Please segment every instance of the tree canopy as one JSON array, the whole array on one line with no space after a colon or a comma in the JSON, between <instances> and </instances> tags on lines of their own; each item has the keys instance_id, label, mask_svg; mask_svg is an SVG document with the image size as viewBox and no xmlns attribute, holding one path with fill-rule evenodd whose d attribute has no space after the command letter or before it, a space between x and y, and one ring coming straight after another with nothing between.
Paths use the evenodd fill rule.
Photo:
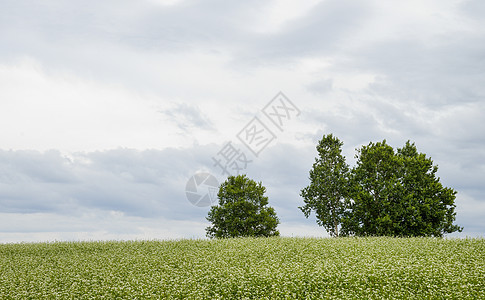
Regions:
<instances>
[{"instance_id":1,"label":"tree canopy","mask_svg":"<svg viewBox=\"0 0 485 300\"><path fill-rule=\"evenodd\" d=\"M229 176L226 181L222 183L219 189L218 196L219 201L218 205L212 206L206 219L213 224L205 229L208 237L215 238L224 238L248 236L278 236L279 232L276 228L279 223L279 220L274 209L268 206L268 197L264 196L266 189L261 182L257 183L253 180L249 179L246 175Z\"/></svg>"},{"instance_id":2,"label":"tree canopy","mask_svg":"<svg viewBox=\"0 0 485 300\"><path fill-rule=\"evenodd\" d=\"M452 224L455 220L455 205L456 191L447 187L443 187L436 175L438 168L429 157L417 151L415 144L409 141L401 148L394 150L386 141L371 143L357 150L355 166L347 173L348 168L345 168L345 159L341 154L342 143L335 137L328 135L322 138L317 147L319 155L310 173L310 185L302 190L301 194L306 204L301 208L307 218L311 211L315 211L318 224L325 227L331 235L338 235L337 223L341 227L340 234L361 236L370 235L403 236L436 236L440 237L444 234L463 230L459 226ZM322 144L328 144L333 142L333 151L322 151ZM333 229L328 226L334 221Z\"/></svg>"}]
</instances>

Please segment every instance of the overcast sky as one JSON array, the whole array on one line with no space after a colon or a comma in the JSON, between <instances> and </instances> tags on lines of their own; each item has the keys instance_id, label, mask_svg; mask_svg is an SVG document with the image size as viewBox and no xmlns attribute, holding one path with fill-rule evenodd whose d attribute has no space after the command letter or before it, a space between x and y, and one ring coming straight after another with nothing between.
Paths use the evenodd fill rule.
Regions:
<instances>
[{"instance_id":1,"label":"overcast sky","mask_svg":"<svg viewBox=\"0 0 485 300\"><path fill-rule=\"evenodd\" d=\"M42 1L0 0L0 242L71 240L204 238L208 208L195 206L187 199L185 189L190 177L199 172L211 173L221 183L226 176L215 162L229 155L228 149L237 150L238 166L249 160L242 171L266 186L268 198L281 220L280 231L284 236L327 236L325 230L316 224L314 214L307 220L297 207L303 204L298 191L308 184L308 173L316 155L315 145L323 134L333 133L344 142L344 152L350 164L354 164L355 149L362 145L386 139L392 147L400 147L410 139L439 166L438 175L444 185L457 190L457 224L465 227L464 232L450 236L484 236L485 226L485 2L478 0L393 1L281 0L265 1L187 0L103 1ZM264 135L250 141L246 133L255 128L265 128Z\"/></svg>"}]
</instances>

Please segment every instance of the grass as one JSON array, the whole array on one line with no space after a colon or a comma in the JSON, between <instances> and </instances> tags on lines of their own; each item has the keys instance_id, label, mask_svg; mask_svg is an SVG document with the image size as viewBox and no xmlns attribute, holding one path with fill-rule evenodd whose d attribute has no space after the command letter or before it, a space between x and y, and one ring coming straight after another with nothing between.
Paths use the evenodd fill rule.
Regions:
<instances>
[{"instance_id":1,"label":"grass","mask_svg":"<svg viewBox=\"0 0 485 300\"><path fill-rule=\"evenodd\" d=\"M341 238L337 239L297 238L244 238L220 240L141 241L115 242L67 242L0 245L0 299L26 299L59 298L81 299L118 298L141 299L153 298L204 299L266 299L296 298L301 299L427 299L478 299L485 296L485 239L387 238Z\"/></svg>"}]
</instances>

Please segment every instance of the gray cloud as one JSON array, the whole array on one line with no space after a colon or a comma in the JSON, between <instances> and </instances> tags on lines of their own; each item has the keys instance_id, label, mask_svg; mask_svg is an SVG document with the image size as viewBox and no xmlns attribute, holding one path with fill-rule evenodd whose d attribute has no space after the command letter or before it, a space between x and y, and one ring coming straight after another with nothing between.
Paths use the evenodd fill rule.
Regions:
<instances>
[{"instance_id":1,"label":"gray cloud","mask_svg":"<svg viewBox=\"0 0 485 300\"><path fill-rule=\"evenodd\" d=\"M189 218L200 213L185 200L184 190L185 184L190 175L201 167L205 156L208 162L210 150L214 147L199 147L195 156L193 152L170 149L141 151L125 149L88 153L75 153L72 159L64 157L58 152L41 153L33 151L0 151L0 188L0 211L12 213L28 213L45 212L67 214L76 214L77 209L88 208L122 212L127 215L150 217L165 215L169 218L178 219Z\"/></svg>"},{"instance_id":2,"label":"gray cloud","mask_svg":"<svg viewBox=\"0 0 485 300\"><path fill-rule=\"evenodd\" d=\"M302 127L292 146L281 142L267 149L248 167L248 174L267 186L271 202L284 222L295 227L312 224L315 220L305 220L296 207L300 205L299 190L304 186L315 155L314 146L324 133L333 133L345 142L344 151L352 164L355 147L385 138L394 147L401 147L407 139L415 141L419 150L430 155L439 166L443 183L458 190L458 222L470 234L483 233L485 162L483 120L485 109L485 41L483 13L485 7L481 1L463 1L453 8L451 18L439 9L432 18L457 21L456 28L436 29L440 24L432 21L414 24L412 19L381 37L367 27L375 21L375 30L392 28L392 20L379 21L381 8L378 2L356 2L322 1L306 13L283 24L278 30L263 33L253 29L258 20L265 19L265 3L254 1L185 1L173 6L161 6L149 1L109 1L59 2L5 1L0 5L0 64L13 65L26 56L41 64L46 74L69 74L101 85L118 86L155 99L157 110L166 99L178 99L173 106L160 114L181 130L173 134L189 139L201 132L218 135L217 120L209 118L201 108L207 99L221 104L229 99L216 94L230 82L230 99L240 99L242 103L235 104L232 119L246 122L253 116L245 101L254 94L238 94L245 90L267 91L275 86L284 90L291 81L297 86ZM193 206L184 198L185 181L197 170L210 170L221 178L210 159L222 146L211 144L203 146L146 150L120 149L64 155L56 151L0 151L0 212L10 215L34 216L39 214L77 217L80 222L72 228L81 231L91 211L96 216L118 212L137 222L156 219L184 221L191 220L202 225L207 211ZM311 66L311 71L299 71L301 59L329 59L323 66ZM371 77L370 82L354 89L345 85L356 73ZM62 219L45 230L56 230ZM143 230L133 229L133 235Z\"/></svg>"},{"instance_id":3,"label":"gray cloud","mask_svg":"<svg viewBox=\"0 0 485 300\"><path fill-rule=\"evenodd\" d=\"M221 148L214 145L182 149L148 150L143 151L123 149L85 153L78 153L69 158L53 151L42 153L31 151L0 151L0 212L11 214L52 214L62 216L70 216L78 220L87 214L107 215L120 212L123 216L135 218L160 219L171 221L191 221L204 223L208 208L193 207L185 197L184 189L188 178L197 171L204 170L212 172L221 183L225 179L212 164L211 158ZM275 208L284 226L317 226L313 217L307 220L297 207L303 205L299 194L300 190L308 184L308 173L316 155L316 149L300 148L286 144L277 144L264 150L259 158L254 158L246 170L250 177L266 186L271 205ZM479 199L484 193L481 183L483 179L483 165L474 169L467 168L461 173L450 174L450 170L460 170L461 166L450 165L444 162L443 167L444 171L440 169L439 175L443 177L443 183L459 190L457 202L458 208L458 223L473 230L463 234L476 234L477 230L485 230L478 225L484 213L471 209L471 205L484 205ZM75 222L73 229L79 228L79 224ZM435 163L441 166L440 161L435 159ZM459 178L463 175L467 175L464 180ZM8 232L17 230L13 227Z\"/></svg>"},{"instance_id":4,"label":"gray cloud","mask_svg":"<svg viewBox=\"0 0 485 300\"><path fill-rule=\"evenodd\" d=\"M192 149L139 150L120 149L87 153L76 153L69 158L56 151L42 153L35 151L0 151L0 212L11 214L50 214L80 218L87 213L92 212L108 215L115 212L128 216L154 219L175 220L204 222L208 208L199 208L191 205L185 197L185 185L190 176L201 170L208 170L218 177L221 182L225 179L219 174L219 170L213 167L211 158L219 149L214 145L209 146L198 146ZM289 222L299 221L303 225L310 223L301 216L294 217L296 208L299 204L298 191L304 184L308 166L309 157L290 145L266 149L266 154L248 167L249 176L263 183L268 189L271 205L275 207L283 221ZM293 155L299 152L300 159L288 160L288 155ZM24 227L20 226L8 229L9 233ZM77 229L80 225L75 223L71 229Z\"/></svg>"},{"instance_id":5,"label":"gray cloud","mask_svg":"<svg viewBox=\"0 0 485 300\"><path fill-rule=\"evenodd\" d=\"M255 36L255 41L244 55L254 59L254 58L279 61L284 60L294 60L303 57L315 55L332 55L341 50L342 42L352 38L353 34L361 23L365 21L369 16L369 7L360 2L344 3L340 1L330 0L332 1L323 1L313 8L309 14L290 22L286 25L281 33L277 33L271 36Z\"/></svg>"},{"instance_id":6,"label":"gray cloud","mask_svg":"<svg viewBox=\"0 0 485 300\"><path fill-rule=\"evenodd\" d=\"M485 12L485 5L483 1L477 0L467 0L469 1L464 1L460 6L461 10L468 15L474 18L476 21L483 22L483 18L482 17Z\"/></svg>"},{"instance_id":7,"label":"gray cloud","mask_svg":"<svg viewBox=\"0 0 485 300\"><path fill-rule=\"evenodd\" d=\"M198 106L185 103L177 103L174 108L161 111L159 112L170 118L170 121L176 124L178 128L187 133L195 128L205 130L209 130L213 131L215 129L212 123L201 111Z\"/></svg>"},{"instance_id":8,"label":"gray cloud","mask_svg":"<svg viewBox=\"0 0 485 300\"><path fill-rule=\"evenodd\" d=\"M144 88L157 89L161 83L146 75L166 68L160 64L154 64L153 60L167 53L189 53L198 52L228 55L233 66L242 69L293 61L301 57L339 53L340 41L352 38L352 34L363 20L369 17L368 8L362 3L345 4L338 1L324 1L311 10L310 14L288 22L280 32L265 34L249 31L246 27L256 19L264 19L264 3L253 1L241 3L232 1L211 0L202 2L190 1L171 7L156 6L149 2L109 1L89 1L75 7L66 2L38 3L34 1L27 1L5 6L0 13L5 30L0 31L0 40L7 46L0 49L1 56L12 59L21 56L34 57L51 68L63 70L73 70L100 81L136 82ZM139 53L144 53L145 57L140 57ZM177 72L172 69L167 72Z\"/></svg>"}]
</instances>

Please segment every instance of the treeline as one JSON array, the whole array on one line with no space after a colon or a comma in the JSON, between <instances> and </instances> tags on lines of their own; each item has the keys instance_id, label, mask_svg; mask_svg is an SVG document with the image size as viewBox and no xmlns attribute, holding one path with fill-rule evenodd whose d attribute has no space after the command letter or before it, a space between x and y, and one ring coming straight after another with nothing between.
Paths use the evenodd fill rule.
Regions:
<instances>
[{"instance_id":1,"label":"treeline","mask_svg":"<svg viewBox=\"0 0 485 300\"><path fill-rule=\"evenodd\" d=\"M436 175L438 168L429 157L417 151L415 144L408 141L402 148L394 149L384 141L370 144L357 149L355 166L351 169L342 153L343 143L336 137L331 134L322 137L317 146L318 155L309 173L310 184L302 189L300 194L305 204L299 208L307 218L314 212L317 224L324 227L332 236L432 236L441 237L445 234L463 230L455 224L455 205L456 191L447 187L443 187ZM218 195L219 204L210 208L207 220L213 224L206 229L208 237L269 236L280 235L276 228L279 221L273 208L268 206L268 198L264 196L265 187L243 175L229 177L220 187Z\"/></svg>"}]
</instances>

